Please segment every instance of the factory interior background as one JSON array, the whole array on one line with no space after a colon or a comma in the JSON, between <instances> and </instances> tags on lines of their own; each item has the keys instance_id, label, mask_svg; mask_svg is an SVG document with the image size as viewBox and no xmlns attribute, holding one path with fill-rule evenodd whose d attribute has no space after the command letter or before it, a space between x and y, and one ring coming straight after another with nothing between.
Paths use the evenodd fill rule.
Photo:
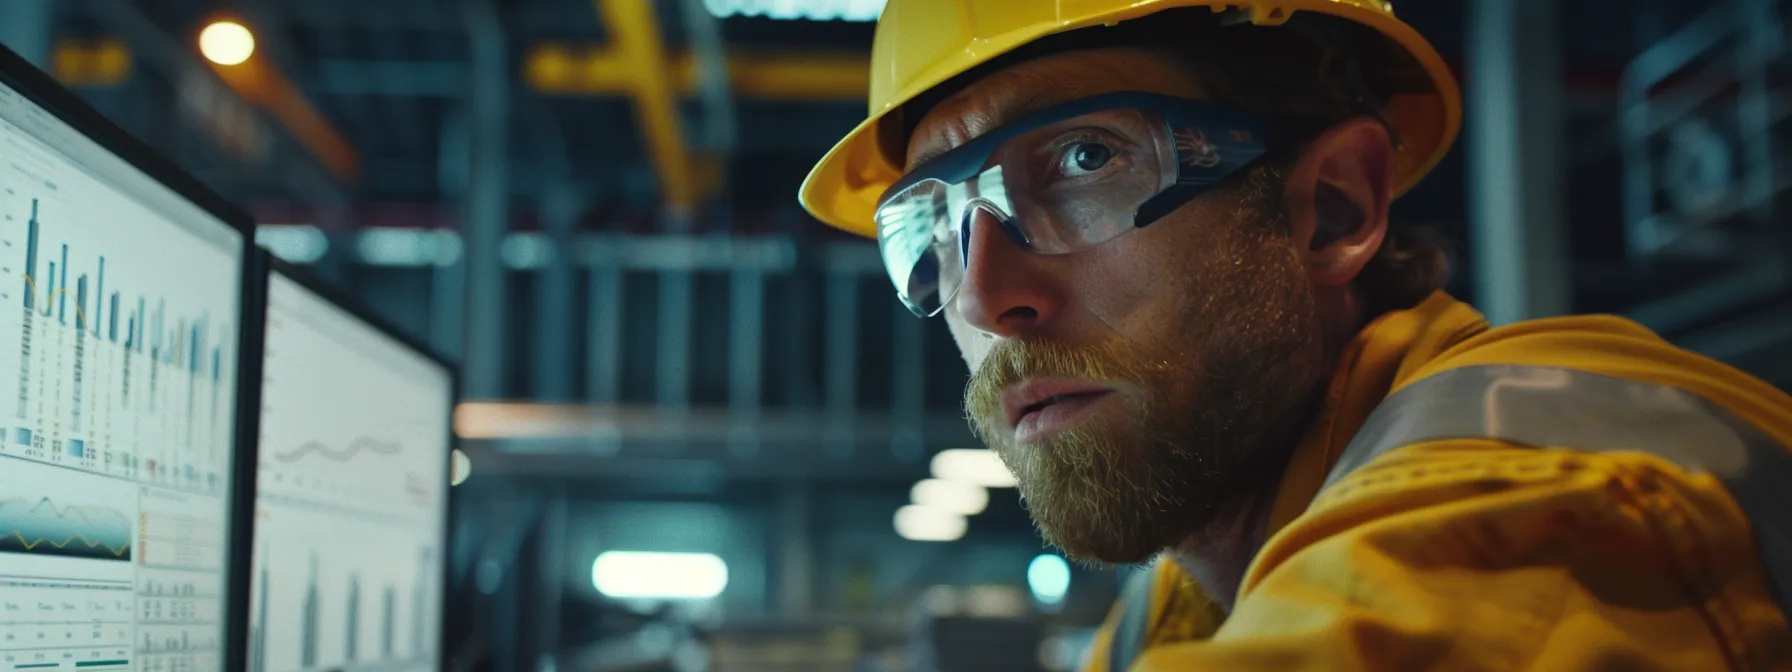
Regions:
<instances>
[{"instance_id":1,"label":"factory interior background","mask_svg":"<svg viewBox=\"0 0 1792 672\"><path fill-rule=\"evenodd\" d=\"M1002 465L986 459L960 410L967 373L941 321L914 319L892 294L873 243L832 231L802 212L795 193L810 166L864 116L871 40L881 0L0 0L0 38L109 117L255 216L258 240L285 261L305 267L461 365L446 634L450 671L1071 669L1130 569L1070 564L1039 540ZM1499 322L1570 313L1622 314L1681 344L1792 390L1792 228L1788 224L1788 5L1774 0L1438 0L1395 2L1397 12L1442 50L1465 87L1464 136L1434 173L1393 207L1397 223L1431 227L1457 244L1450 290Z\"/></svg>"}]
</instances>

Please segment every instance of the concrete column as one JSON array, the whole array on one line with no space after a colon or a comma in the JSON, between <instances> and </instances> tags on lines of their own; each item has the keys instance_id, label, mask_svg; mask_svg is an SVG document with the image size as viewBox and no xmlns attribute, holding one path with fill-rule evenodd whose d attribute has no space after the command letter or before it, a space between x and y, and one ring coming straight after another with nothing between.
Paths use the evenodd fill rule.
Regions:
<instances>
[{"instance_id":1,"label":"concrete column","mask_svg":"<svg viewBox=\"0 0 1792 672\"><path fill-rule=\"evenodd\" d=\"M570 184L559 183L547 189L541 205L545 236L550 254L546 266L538 275L538 303L534 308L536 344L534 349L533 378L534 395L539 401L561 402L572 401L574 374L572 368L575 324L568 318L575 313L576 283L575 235L578 221L584 209L583 199Z\"/></svg>"},{"instance_id":2,"label":"concrete column","mask_svg":"<svg viewBox=\"0 0 1792 672\"><path fill-rule=\"evenodd\" d=\"M730 280L729 375L728 404L735 426L730 432L729 443L731 453L742 458L756 455L761 447L754 427L759 417L762 403L761 389L764 371L765 299L764 273L758 268L739 267L732 271Z\"/></svg>"},{"instance_id":3,"label":"concrete column","mask_svg":"<svg viewBox=\"0 0 1792 672\"><path fill-rule=\"evenodd\" d=\"M813 493L810 484L802 482L791 482L780 487L776 528L778 565L776 585L779 602L776 606L783 616L791 620L800 621L809 617L813 607L813 593L816 576L813 537Z\"/></svg>"},{"instance_id":4,"label":"concrete column","mask_svg":"<svg viewBox=\"0 0 1792 672\"><path fill-rule=\"evenodd\" d=\"M484 0L465 0L462 5L471 43L471 51L467 183L464 207L466 290L466 337L463 365L465 392L469 398L494 398L502 395L506 301L504 269L498 251L507 228L509 207L508 160L510 69L505 36L498 12Z\"/></svg>"},{"instance_id":5,"label":"concrete column","mask_svg":"<svg viewBox=\"0 0 1792 672\"><path fill-rule=\"evenodd\" d=\"M927 323L914 315L901 302L891 301L894 314L893 355L893 415L896 421L890 449L895 457L904 461L920 460L925 451L923 427L926 419L925 400L925 374L926 366L925 343Z\"/></svg>"},{"instance_id":6,"label":"concrete column","mask_svg":"<svg viewBox=\"0 0 1792 672\"><path fill-rule=\"evenodd\" d=\"M825 359L824 408L830 424L825 429L827 439L826 454L831 459L849 459L855 451L856 430L859 342L859 300L856 274L832 262L826 276L825 302Z\"/></svg>"},{"instance_id":7,"label":"concrete column","mask_svg":"<svg viewBox=\"0 0 1792 672\"><path fill-rule=\"evenodd\" d=\"M1563 62L1560 53L1559 6L1552 0L1471 0L1469 16L1466 73L1465 137L1468 162L1472 265L1475 275L1475 303L1495 325L1567 313L1571 308L1572 292L1562 183L1567 155L1564 139Z\"/></svg>"}]
</instances>

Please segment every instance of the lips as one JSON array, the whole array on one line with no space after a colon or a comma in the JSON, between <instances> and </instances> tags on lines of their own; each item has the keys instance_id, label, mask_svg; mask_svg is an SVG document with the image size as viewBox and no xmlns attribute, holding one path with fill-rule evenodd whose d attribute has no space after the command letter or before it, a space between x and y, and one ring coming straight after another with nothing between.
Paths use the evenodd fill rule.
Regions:
<instances>
[{"instance_id":1,"label":"lips","mask_svg":"<svg viewBox=\"0 0 1792 672\"><path fill-rule=\"evenodd\" d=\"M1005 391L1003 405L1007 426L1021 434L1037 434L1053 428L1042 425L1060 425L1072 420L1096 400L1112 393L1113 389L1085 381L1041 379L1032 379Z\"/></svg>"}]
</instances>

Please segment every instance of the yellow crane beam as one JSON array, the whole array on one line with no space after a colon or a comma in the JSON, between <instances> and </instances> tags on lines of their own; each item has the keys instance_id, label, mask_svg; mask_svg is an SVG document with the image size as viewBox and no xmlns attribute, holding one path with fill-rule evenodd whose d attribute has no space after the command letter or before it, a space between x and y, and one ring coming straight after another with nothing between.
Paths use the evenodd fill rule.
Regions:
<instances>
[{"instance_id":1,"label":"yellow crane beam","mask_svg":"<svg viewBox=\"0 0 1792 672\"><path fill-rule=\"evenodd\" d=\"M713 187L715 171L713 162L698 160L688 151L677 106L678 94L671 83L672 64L667 56L652 3L635 0L593 0L601 19L614 35L604 75L617 85L617 91L633 99L637 118L662 190L663 200L675 217L687 218L694 215L696 207Z\"/></svg>"},{"instance_id":2,"label":"yellow crane beam","mask_svg":"<svg viewBox=\"0 0 1792 672\"><path fill-rule=\"evenodd\" d=\"M357 152L349 141L333 127L288 78L258 53L235 66L207 62L223 81L247 101L266 110L273 118L287 128L294 138L320 161L329 171L346 184L351 184L359 178L360 162Z\"/></svg>"},{"instance_id":3,"label":"yellow crane beam","mask_svg":"<svg viewBox=\"0 0 1792 672\"><path fill-rule=\"evenodd\" d=\"M869 63L866 55L853 53L772 53L732 52L726 59L734 95L752 99L830 101L862 101L868 93ZM541 43L532 48L524 57L524 79L535 92L552 95L628 95L634 76L630 63L621 56L614 45L569 45L561 43ZM697 88L696 61L689 53L670 55L665 73L670 77L671 87L681 95L691 95Z\"/></svg>"}]
</instances>

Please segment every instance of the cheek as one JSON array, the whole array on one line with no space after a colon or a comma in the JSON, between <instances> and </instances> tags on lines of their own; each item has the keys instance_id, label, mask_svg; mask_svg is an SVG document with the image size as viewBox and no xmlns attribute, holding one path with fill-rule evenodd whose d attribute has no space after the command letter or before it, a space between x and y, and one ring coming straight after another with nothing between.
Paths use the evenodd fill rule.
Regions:
<instances>
[{"instance_id":1,"label":"cheek","mask_svg":"<svg viewBox=\"0 0 1792 672\"><path fill-rule=\"evenodd\" d=\"M1088 257L1073 265L1073 280L1069 285L1076 288L1077 299L1084 309L1111 328L1126 334L1155 331L1180 311L1180 306L1194 297L1187 296L1190 275L1197 273L1204 260L1193 254L1187 242L1166 234L1168 230L1157 228L1170 222L1159 222L1157 226L1137 231L1089 251Z\"/></svg>"}]
</instances>

